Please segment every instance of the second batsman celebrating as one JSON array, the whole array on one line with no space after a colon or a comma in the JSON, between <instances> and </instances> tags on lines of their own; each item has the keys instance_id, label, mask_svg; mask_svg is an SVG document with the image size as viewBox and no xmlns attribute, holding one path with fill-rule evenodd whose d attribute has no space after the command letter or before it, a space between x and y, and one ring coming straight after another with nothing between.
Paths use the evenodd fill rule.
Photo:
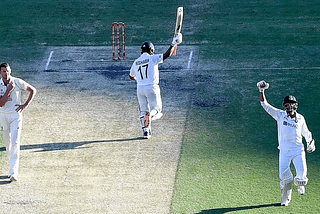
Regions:
<instances>
[{"instance_id":1,"label":"second batsman celebrating","mask_svg":"<svg viewBox=\"0 0 320 214\"><path fill-rule=\"evenodd\" d=\"M131 67L129 76L131 80L136 80L137 84L137 98L138 96L140 114L139 119L140 119L143 132L143 136L147 139L151 137L151 121L162 117L162 102L160 93L159 80L159 72L158 65L166 59L172 55L173 50L174 46L182 42L182 34L180 33L174 37L171 45L167 51L163 54L154 54L155 50L154 45L150 42L144 42L141 47L141 56L135 60Z\"/></svg>"},{"instance_id":2,"label":"second batsman celebrating","mask_svg":"<svg viewBox=\"0 0 320 214\"><path fill-rule=\"evenodd\" d=\"M285 97L283 103L284 110L277 109L269 104L265 96L265 91L270 85L264 81L261 81L257 83L260 93L260 98L261 104L265 111L273 117L277 121L279 150L279 171L281 194L281 206L288 206L291 200L292 188L292 180L297 187L299 194L303 195L305 192L305 184L306 186L308 181L307 174L307 168L304 145L301 139L304 137L307 143L307 152L311 153L315 151L315 142L312 137L312 135L307 126L304 116L297 112L298 103L295 97L291 95ZM291 161L294 165L296 170L296 175L294 179L290 167Z\"/></svg>"}]
</instances>

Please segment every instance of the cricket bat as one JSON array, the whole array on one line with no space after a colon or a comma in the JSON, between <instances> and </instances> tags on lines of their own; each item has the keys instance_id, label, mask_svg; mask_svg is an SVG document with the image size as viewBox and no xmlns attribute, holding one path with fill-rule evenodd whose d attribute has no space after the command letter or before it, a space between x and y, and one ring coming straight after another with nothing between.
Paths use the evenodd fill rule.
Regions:
<instances>
[{"instance_id":1,"label":"cricket bat","mask_svg":"<svg viewBox=\"0 0 320 214\"><path fill-rule=\"evenodd\" d=\"M183 17L183 7L178 7L177 12L177 16L176 20L175 31L174 36L175 36L179 33L181 32ZM176 55L177 47L177 43L174 48L173 54L174 56Z\"/></svg>"}]
</instances>

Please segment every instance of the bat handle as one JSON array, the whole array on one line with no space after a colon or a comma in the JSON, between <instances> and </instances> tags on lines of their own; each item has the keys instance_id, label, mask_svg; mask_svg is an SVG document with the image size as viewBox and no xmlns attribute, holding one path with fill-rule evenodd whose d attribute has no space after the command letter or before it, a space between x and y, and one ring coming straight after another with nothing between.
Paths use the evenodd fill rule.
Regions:
<instances>
[{"instance_id":1,"label":"bat handle","mask_svg":"<svg viewBox=\"0 0 320 214\"><path fill-rule=\"evenodd\" d=\"M173 54L175 56L176 56L177 48L177 43L174 47Z\"/></svg>"}]
</instances>

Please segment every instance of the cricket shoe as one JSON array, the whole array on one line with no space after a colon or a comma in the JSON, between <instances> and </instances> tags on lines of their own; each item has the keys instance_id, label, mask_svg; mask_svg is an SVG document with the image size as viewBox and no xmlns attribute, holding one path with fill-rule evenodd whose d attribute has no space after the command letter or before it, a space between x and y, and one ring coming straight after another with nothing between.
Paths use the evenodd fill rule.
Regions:
<instances>
[{"instance_id":1,"label":"cricket shoe","mask_svg":"<svg viewBox=\"0 0 320 214\"><path fill-rule=\"evenodd\" d=\"M281 202L281 206L288 206L290 202L290 200L288 200L284 202Z\"/></svg>"},{"instance_id":2,"label":"cricket shoe","mask_svg":"<svg viewBox=\"0 0 320 214\"><path fill-rule=\"evenodd\" d=\"M143 134L144 139L149 139L151 137L151 133L150 129L144 128L143 131L144 129Z\"/></svg>"},{"instance_id":3,"label":"cricket shoe","mask_svg":"<svg viewBox=\"0 0 320 214\"><path fill-rule=\"evenodd\" d=\"M297 186L297 190L300 195L304 195L305 193L305 187L303 186Z\"/></svg>"},{"instance_id":4,"label":"cricket shoe","mask_svg":"<svg viewBox=\"0 0 320 214\"><path fill-rule=\"evenodd\" d=\"M13 175L10 176L10 181L13 182L18 181L17 177Z\"/></svg>"},{"instance_id":5,"label":"cricket shoe","mask_svg":"<svg viewBox=\"0 0 320 214\"><path fill-rule=\"evenodd\" d=\"M163 115L164 114L160 112L156 114L152 117L152 120L156 120L161 118Z\"/></svg>"},{"instance_id":6,"label":"cricket shoe","mask_svg":"<svg viewBox=\"0 0 320 214\"><path fill-rule=\"evenodd\" d=\"M281 206L288 206L291 201L292 191L292 189L286 191L282 189L281 191L282 199Z\"/></svg>"},{"instance_id":7,"label":"cricket shoe","mask_svg":"<svg viewBox=\"0 0 320 214\"><path fill-rule=\"evenodd\" d=\"M150 113L148 110L145 114L144 127L147 128L149 127L151 120Z\"/></svg>"}]
</instances>

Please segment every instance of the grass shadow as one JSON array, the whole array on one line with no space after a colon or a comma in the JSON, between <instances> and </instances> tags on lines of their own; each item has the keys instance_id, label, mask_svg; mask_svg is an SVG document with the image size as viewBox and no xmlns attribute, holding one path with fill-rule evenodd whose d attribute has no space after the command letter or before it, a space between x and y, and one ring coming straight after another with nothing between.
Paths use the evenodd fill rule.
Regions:
<instances>
[{"instance_id":1,"label":"grass shadow","mask_svg":"<svg viewBox=\"0 0 320 214\"><path fill-rule=\"evenodd\" d=\"M277 206L281 206L281 203L276 203L272 204L266 204L262 205L248 206L239 207L227 208L219 208L215 209L203 210L199 213L194 213L197 214L221 214L231 212L245 210L255 209L267 207Z\"/></svg>"},{"instance_id":2,"label":"grass shadow","mask_svg":"<svg viewBox=\"0 0 320 214\"><path fill-rule=\"evenodd\" d=\"M135 138L125 139L105 140L88 141L74 142L67 142L53 143L41 144L25 145L21 145L21 150L26 150L41 149L33 152L59 151L60 150L66 150L81 149L88 148L88 146L82 147L85 145L89 145L95 143L114 143L130 141L141 140L145 138L139 137ZM6 151L5 147L0 147L0 151Z\"/></svg>"}]
</instances>

